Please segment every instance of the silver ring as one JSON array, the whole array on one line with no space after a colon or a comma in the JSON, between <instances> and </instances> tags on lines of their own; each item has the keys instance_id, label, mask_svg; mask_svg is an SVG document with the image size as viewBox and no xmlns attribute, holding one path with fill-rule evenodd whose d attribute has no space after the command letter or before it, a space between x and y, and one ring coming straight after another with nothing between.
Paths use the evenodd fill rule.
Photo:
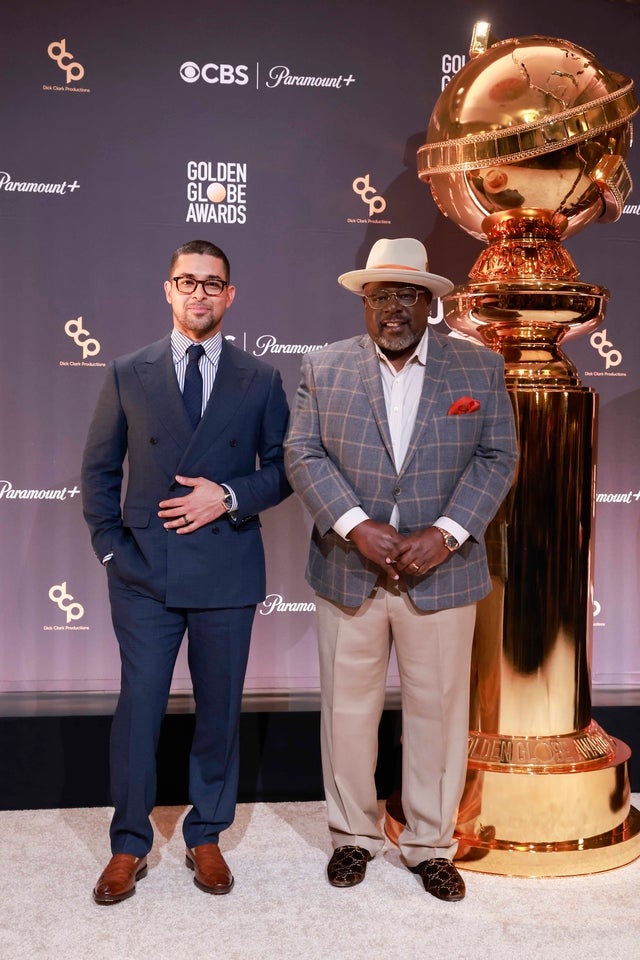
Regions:
<instances>
[{"instance_id":1,"label":"silver ring","mask_svg":"<svg viewBox=\"0 0 640 960\"><path fill-rule=\"evenodd\" d=\"M191 521L189 521L186 515L183 515L183 518L185 525L189 525Z\"/></svg>"}]
</instances>

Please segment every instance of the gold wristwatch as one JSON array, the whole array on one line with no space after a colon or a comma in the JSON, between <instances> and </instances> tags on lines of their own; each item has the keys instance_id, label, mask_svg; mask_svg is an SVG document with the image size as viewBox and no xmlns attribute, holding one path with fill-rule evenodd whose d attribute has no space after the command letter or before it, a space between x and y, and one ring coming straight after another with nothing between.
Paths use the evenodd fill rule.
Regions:
<instances>
[{"instance_id":1,"label":"gold wristwatch","mask_svg":"<svg viewBox=\"0 0 640 960\"><path fill-rule=\"evenodd\" d=\"M443 528L434 525L434 529L438 530L442 535L444 543L448 550L453 553L458 550L460 545L455 536Z\"/></svg>"}]
</instances>

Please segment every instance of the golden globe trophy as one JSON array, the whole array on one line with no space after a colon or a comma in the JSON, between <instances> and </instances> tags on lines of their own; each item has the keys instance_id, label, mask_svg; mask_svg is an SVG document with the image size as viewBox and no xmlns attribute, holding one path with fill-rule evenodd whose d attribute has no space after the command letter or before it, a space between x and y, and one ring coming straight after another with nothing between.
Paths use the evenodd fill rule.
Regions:
<instances>
[{"instance_id":1,"label":"golden globe trophy","mask_svg":"<svg viewBox=\"0 0 640 960\"><path fill-rule=\"evenodd\" d=\"M628 772L629 747L607 735L591 718L592 531L597 394L582 385L575 367L560 348L565 339L593 330L603 319L609 292L604 287L578 281L579 273L561 242L592 223L618 220L632 185L625 161L631 138L630 119L638 109L631 80L603 68L588 51L564 40L536 36L491 43L489 24L476 24L468 63L454 76L434 106L425 143L418 152L418 170L443 214L486 245L469 274L470 281L443 298L445 322L458 334L476 339L504 356L522 454L514 487L486 535L494 591L478 607L472 673L468 773L456 830L459 866L485 872L524 876L557 876L588 873L620 866L640 856L640 814L631 806ZM387 804L387 831L392 838L402 818L401 807Z\"/></svg>"}]
</instances>

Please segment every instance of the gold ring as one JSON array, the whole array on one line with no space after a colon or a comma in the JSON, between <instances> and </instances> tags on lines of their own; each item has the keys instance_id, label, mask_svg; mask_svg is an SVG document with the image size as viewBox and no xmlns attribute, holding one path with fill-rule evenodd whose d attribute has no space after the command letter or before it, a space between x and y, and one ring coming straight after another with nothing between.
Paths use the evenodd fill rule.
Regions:
<instances>
[{"instance_id":1,"label":"gold ring","mask_svg":"<svg viewBox=\"0 0 640 960\"><path fill-rule=\"evenodd\" d=\"M413 566L418 573L420 569L420 567L416 562L412 562L412 568Z\"/></svg>"},{"instance_id":2,"label":"gold ring","mask_svg":"<svg viewBox=\"0 0 640 960\"><path fill-rule=\"evenodd\" d=\"M183 514L183 519L185 523L185 525L188 525L190 522L185 514L184 516Z\"/></svg>"}]
</instances>

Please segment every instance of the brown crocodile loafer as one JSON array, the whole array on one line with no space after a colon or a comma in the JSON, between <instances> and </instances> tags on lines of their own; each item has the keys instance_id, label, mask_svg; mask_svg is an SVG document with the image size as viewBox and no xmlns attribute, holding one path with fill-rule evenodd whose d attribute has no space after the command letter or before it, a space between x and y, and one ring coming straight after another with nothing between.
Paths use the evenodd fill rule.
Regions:
<instances>
[{"instance_id":1,"label":"brown crocodile loafer","mask_svg":"<svg viewBox=\"0 0 640 960\"><path fill-rule=\"evenodd\" d=\"M99 878L93 891L93 898L96 903L103 905L117 903L132 896L135 892L136 882L147 875L148 870L146 857L139 858L129 854L114 854Z\"/></svg>"},{"instance_id":2,"label":"brown crocodile loafer","mask_svg":"<svg viewBox=\"0 0 640 960\"><path fill-rule=\"evenodd\" d=\"M220 895L229 893L234 883L234 878L217 844L209 843L186 849L185 859L187 867L194 871L194 883L201 890L207 893Z\"/></svg>"}]
</instances>

